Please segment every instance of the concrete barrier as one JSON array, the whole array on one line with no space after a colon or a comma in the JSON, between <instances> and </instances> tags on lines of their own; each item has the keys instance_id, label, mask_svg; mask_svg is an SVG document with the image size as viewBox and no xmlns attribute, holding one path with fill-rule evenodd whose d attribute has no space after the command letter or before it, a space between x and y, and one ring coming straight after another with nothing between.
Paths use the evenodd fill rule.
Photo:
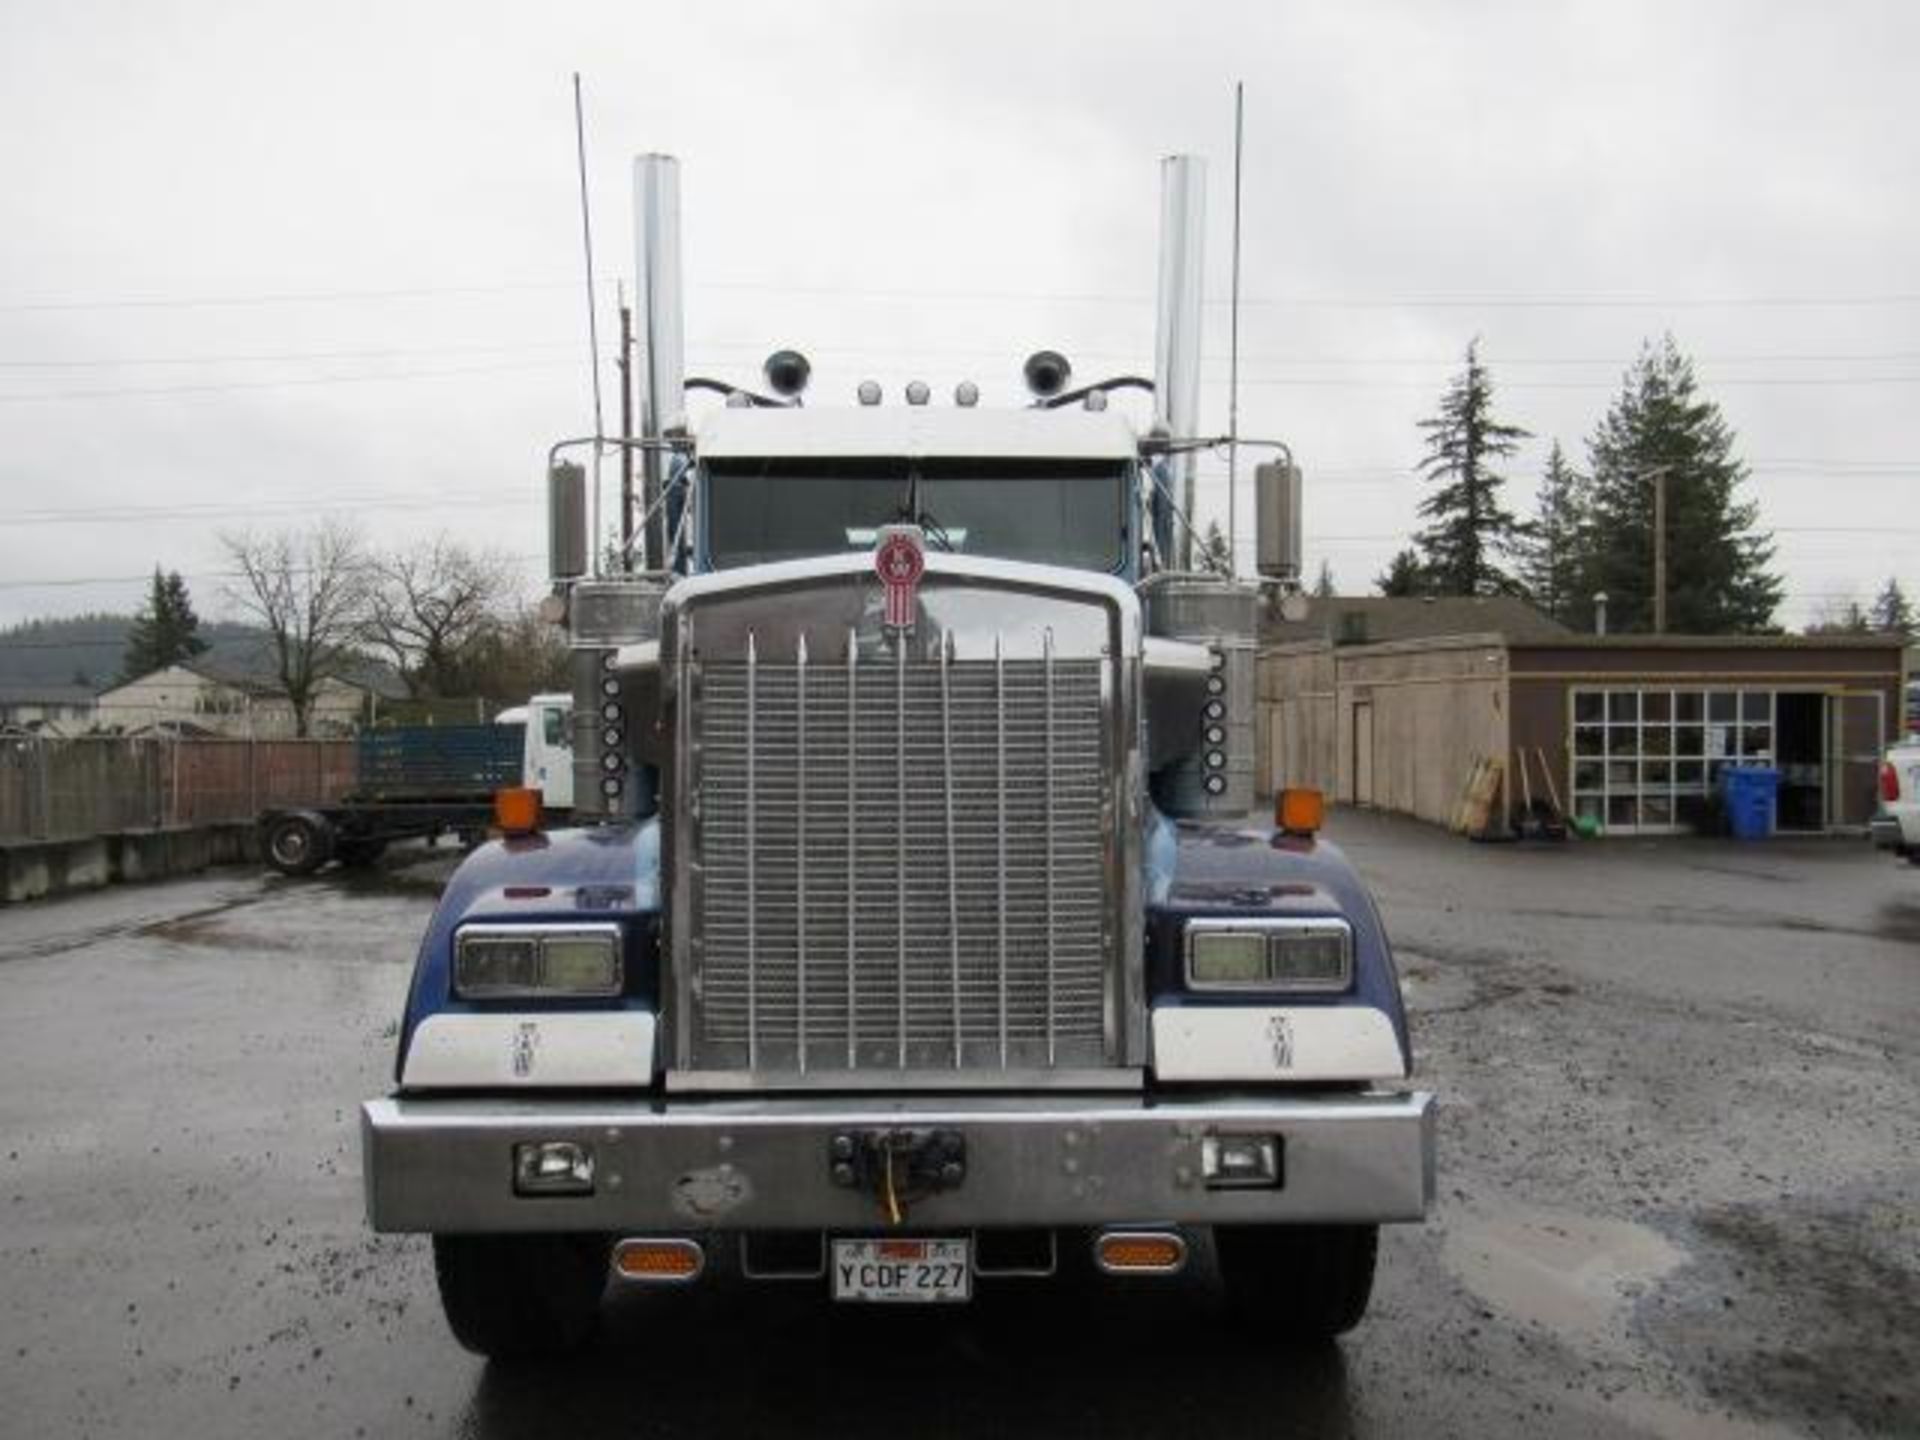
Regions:
<instances>
[{"instance_id":1,"label":"concrete barrier","mask_svg":"<svg viewBox=\"0 0 1920 1440\"><path fill-rule=\"evenodd\" d=\"M0 903L16 903L55 894L104 886L114 878L108 837L98 836L66 841L23 841L0 845Z\"/></svg>"},{"instance_id":2,"label":"concrete barrier","mask_svg":"<svg viewBox=\"0 0 1920 1440\"><path fill-rule=\"evenodd\" d=\"M136 883L196 872L215 865L258 861L257 830L250 822L222 822L204 825L125 830L103 835L61 840L0 840L0 904L12 904L117 882Z\"/></svg>"}]
</instances>

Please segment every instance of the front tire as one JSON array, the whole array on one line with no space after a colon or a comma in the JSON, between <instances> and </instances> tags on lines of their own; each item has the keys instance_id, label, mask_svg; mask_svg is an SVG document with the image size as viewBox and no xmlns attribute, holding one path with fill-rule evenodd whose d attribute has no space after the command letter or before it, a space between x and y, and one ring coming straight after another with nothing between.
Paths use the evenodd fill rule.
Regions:
<instances>
[{"instance_id":1,"label":"front tire","mask_svg":"<svg viewBox=\"0 0 1920 1440\"><path fill-rule=\"evenodd\" d=\"M445 1318L457 1341L468 1350L495 1360L508 1361L556 1355L578 1348L592 1334L608 1279L611 1246L601 1237L570 1235L437 1235L433 1237L436 1275Z\"/></svg>"},{"instance_id":2,"label":"front tire","mask_svg":"<svg viewBox=\"0 0 1920 1440\"><path fill-rule=\"evenodd\" d=\"M1230 1309L1239 1321L1294 1342L1325 1341L1352 1329L1366 1313L1377 1260L1378 1227L1370 1225L1217 1226L1215 1242Z\"/></svg>"}]
</instances>

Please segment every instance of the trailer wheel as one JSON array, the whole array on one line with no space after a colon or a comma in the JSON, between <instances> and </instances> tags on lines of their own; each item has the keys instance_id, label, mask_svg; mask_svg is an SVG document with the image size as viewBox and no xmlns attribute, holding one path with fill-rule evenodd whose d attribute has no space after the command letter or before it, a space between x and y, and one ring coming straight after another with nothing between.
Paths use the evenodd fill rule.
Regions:
<instances>
[{"instance_id":1,"label":"trailer wheel","mask_svg":"<svg viewBox=\"0 0 1920 1440\"><path fill-rule=\"evenodd\" d=\"M1369 1303L1377 1256L1378 1226L1369 1225L1216 1226L1215 1242L1230 1309L1239 1321L1277 1337L1297 1342L1326 1341L1351 1329L1363 1317Z\"/></svg>"},{"instance_id":2,"label":"trailer wheel","mask_svg":"<svg viewBox=\"0 0 1920 1440\"><path fill-rule=\"evenodd\" d=\"M592 1333L608 1279L610 1245L598 1236L536 1234L532 1235L435 1235L433 1239L436 1275L445 1318L457 1341L468 1350L501 1362L555 1355L580 1347Z\"/></svg>"},{"instance_id":3,"label":"trailer wheel","mask_svg":"<svg viewBox=\"0 0 1920 1440\"><path fill-rule=\"evenodd\" d=\"M318 816L297 813L277 816L268 822L263 838L266 856L270 864L281 873L294 876L310 874L326 863L332 852L331 828Z\"/></svg>"}]
</instances>

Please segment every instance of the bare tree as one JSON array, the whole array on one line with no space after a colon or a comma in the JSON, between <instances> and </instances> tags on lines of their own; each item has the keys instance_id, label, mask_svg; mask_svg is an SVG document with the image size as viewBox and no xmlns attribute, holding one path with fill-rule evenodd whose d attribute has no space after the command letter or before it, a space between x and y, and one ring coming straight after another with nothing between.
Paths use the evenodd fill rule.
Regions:
<instances>
[{"instance_id":1,"label":"bare tree","mask_svg":"<svg viewBox=\"0 0 1920 1440\"><path fill-rule=\"evenodd\" d=\"M351 524L325 519L304 530L283 530L263 535L250 532L222 533L220 542L239 573L238 583L228 588L229 600L265 633L278 687L290 704L297 736L308 736L312 709L322 681L340 674L354 659L352 645L363 621L371 574L360 534Z\"/></svg>"},{"instance_id":2,"label":"bare tree","mask_svg":"<svg viewBox=\"0 0 1920 1440\"><path fill-rule=\"evenodd\" d=\"M471 693L502 700L522 700L535 693L569 689L568 648L560 631L539 616L534 606L522 604L505 616L500 624L486 631L475 644L469 663L468 680Z\"/></svg>"},{"instance_id":3,"label":"bare tree","mask_svg":"<svg viewBox=\"0 0 1920 1440\"><path fill-rule=\"evenodd\" d=\"M362 634L366 643L392 661L414 699L457 694L470 679L478 647L502 622L500 607L509 585L511 562L494 552L475 552L442 535L408 550L397 550L375 558Z\"/></svg>"}]
</instances>

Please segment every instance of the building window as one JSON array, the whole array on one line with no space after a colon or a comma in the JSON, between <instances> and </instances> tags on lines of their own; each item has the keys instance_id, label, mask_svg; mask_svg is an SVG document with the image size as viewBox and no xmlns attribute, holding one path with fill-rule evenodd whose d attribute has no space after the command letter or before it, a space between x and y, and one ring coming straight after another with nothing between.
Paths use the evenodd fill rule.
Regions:
<instances>
[{"instance_id":1,"label":"building window","mask_svg":"<svg viewBox=\"0 0 1920 1440\"><path fill-rule=\"evenodd\" d=\"M1707 817L1708 799L1727 765L1772 763L1774 746L1775 692L1763 689L1575 689L1572 693L1571 789L1575 814L1598 821L1606 830L1630 833L1664 833L1698 828Z\"/></svg>"}]
</instances>

